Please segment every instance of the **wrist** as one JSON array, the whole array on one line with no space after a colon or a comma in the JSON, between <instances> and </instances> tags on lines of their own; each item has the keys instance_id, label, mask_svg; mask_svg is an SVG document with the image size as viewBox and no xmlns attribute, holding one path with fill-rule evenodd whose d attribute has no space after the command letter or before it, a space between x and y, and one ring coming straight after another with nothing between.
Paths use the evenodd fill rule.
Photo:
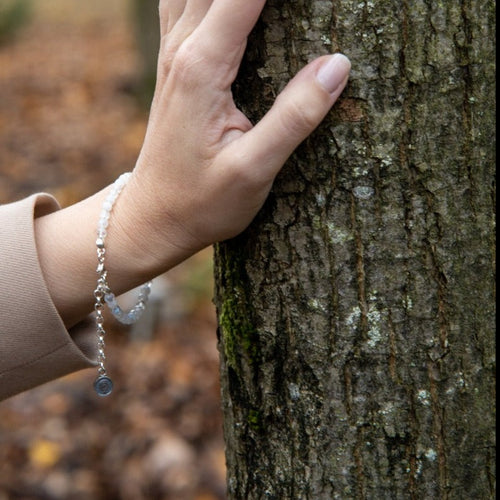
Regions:
<instances>
[{"instance_id":1,"label":"wrist","mask_svg":"<svg viewBox=\"0 0 500 500\"><path fill-rule=\"evenodd\" d=\"M165 209L168 205L155 188L149 187L134 172L116 203L113 212L108 230L107 243L108 252L107 263L111 282L123 291L140 284L168 270L185 260L205 246L190 239L182 225L178 223L171 210Z\"/></svg>"},{"instance_id":2,"label":"wrist","mask_svg":"<svg viewBox=\"0 0 500 500\"><path fill-rule=\"evenodd\" d=\"M97 266L96 243L98 222L104 201L112 188L109 187L74 205L35 219L35 237L41 269L54 304L67 327L71 327L92 311ZM148 200L141 185L136 185L133 176L117 200L110 218L106 239L106 263L110 287L118 295L146 282L173 267L193 254L197 249L176 243L181 240L179 229Z\"/></svg>"}]
</instances>

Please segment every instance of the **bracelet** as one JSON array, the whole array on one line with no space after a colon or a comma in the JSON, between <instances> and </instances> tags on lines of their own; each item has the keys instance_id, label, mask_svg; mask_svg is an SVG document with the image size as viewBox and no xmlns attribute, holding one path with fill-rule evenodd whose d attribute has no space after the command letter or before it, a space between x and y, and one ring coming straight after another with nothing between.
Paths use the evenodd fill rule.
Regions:
<instances>
[{"instance_id":1,"label":"bracelet","mask_svg":"<svg viewBox=\"0 0 500 500\"><path fill-rule=\"evenodd\" d=\"M128 312L121 309L117 302L115 295L111 292L107 279L107 271L105 267L105 240L112 210L115 202L131 176L130 172L120 175L113 185L103 204L98 223L96 244L98 263L96 271L98 276L96 288L94 292L95 302L94 306L96 325L98 355L97 353L98 376L94 383L94 389L99 396L107 396L112 392L113 382L107 375L105 364L105 336L103 308L105 303L117 320L128 325L135 323L145 310L151 289L151 281L141 286L138 300L132 309Z\"/></svg>"}]
</instances>

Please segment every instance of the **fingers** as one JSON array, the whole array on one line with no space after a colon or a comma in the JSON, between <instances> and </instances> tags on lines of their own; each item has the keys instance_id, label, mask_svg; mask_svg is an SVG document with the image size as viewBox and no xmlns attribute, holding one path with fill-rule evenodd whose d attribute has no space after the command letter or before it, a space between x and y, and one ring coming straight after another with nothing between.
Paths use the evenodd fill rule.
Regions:
<instances>
[{"instance_id":1,"label":"fingers","mask_svg":"<svg viewBox=\"0 0 500 500\"><path fill-rule=\"evenodd\" d=\"M159 8L160 22L160 33L162 37L166 35L172 28L176 24L178 20L181 16L184 10L186 4L186 0L160 0Z\"/></svg>"},{"instance_id":2,"label":"fingers","mask_svg":"<svg viewBox=\"0 0 500 500\"><path fill-rule=\"evenodd\" d=\"M214 0L161 0L160 5L160 21L161 41L159 58L158 63L158 69L157 88L164 83L164 77L168 75L170 71L172 63L181 46L202 21ZM197 51L203 44L198 43L195 47Z\"/></svg>"},{"instance_id":3,"label":"fingers","mask_svg":"<svg viewBox=\"0 0 500 500\"><path fill-rule=\"evenodd\" d=\"M160 14L160 28L162 37L169 33L181 19L191 25L193 29L200 23L200 39L210 46L214 54L224 54L228 51L232 51L242 45L258 19L266 0L160 0L159 10Z\"/></svg>"},{"instance_id":4,"label":"fingers","mask_svg":"<svg viewBox=\"0 0 500 500\"><path fill-rule=\"evenodd\" d=\"M228 88L233 82L243 55L248 35L255 24L266 1L264 0L160 0L160 24L162 40L160 52L158 76L160 83L169 75L175 59L181 61L180 67L191 66L198 60L208 63L203 65L204 74L202 79L212 81L217 87ZM183 45L184 50L180 50Z\"/></svg>"},{"instance_id":5,"label":"fingers","mask_svg":"<svg viewBox=\"0 0 500 500\"><path fill-rule=\"evenodd\" d=\"M160 32L162 37L170 33L181 21L183 26L182 29L186 34L186 36L198 26L206 14L213 0L160 0Z\"/></svg>"},{"instance_id":6,"label":"fingers","mask_svg":"<svg viewBox=\"0 0 500 500\"><path fill-rule=\"evenodd\" d=\"M236 52L240 51L257 20L267 0L214 0L211 7L200 26L198 31L201 38L204 41L205 47L209 54L217 59L224 58L227 54L230 58Z\"/></svg>"},{"instance_id":7,"label":"fingers","mask_svg":"<svg viewBox=\"0 0 500 500\"><path fill-rule=\"evenodd\" d=\"M249 168L258 168L265 179L273 178L296 147L318 126L341 93L347 82L351 65L348 59L340 53L332 56L324 56L314 61L304 68L287 86L280 95L271 109L261 121L252 129L231 145L249 152L252 164Z\"/></svg>"},{"instance_id":8,"label":"fingers","mask_svg":"<svg viewBox=\"0 0 500 500\"><path fill-rule=\"evenodd\" d=\"M193 28L200 24L203 19L204 18L213 2L213 0L188 0L187 4L183 13L182 19L184 23L185 23Z\"/></svg>"}]
</instances>

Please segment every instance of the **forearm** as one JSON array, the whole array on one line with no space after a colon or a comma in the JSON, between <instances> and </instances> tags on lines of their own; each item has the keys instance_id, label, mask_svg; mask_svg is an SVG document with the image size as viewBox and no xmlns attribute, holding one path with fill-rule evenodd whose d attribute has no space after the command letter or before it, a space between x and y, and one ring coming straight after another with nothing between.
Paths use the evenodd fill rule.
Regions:
<instances>
[{"instance_id":1,"label":"forearm","mask_svg":"<svg viewBox=\"0 0 500 500\"><path fill-rule=\"evenodd\" d=\"M107 188L76 204L35 220L35 235L40 263L51 297L66 326L71 327L92 311L97 278L96 268L97 264L96 243L98 220L102 205L111 187ZM148 204L146 197L132 178L114 205L106 238L106 266L110 286L116 295L135 287L166 271L194 253L196 248L183 248L170 243L170 239L162 236L169 233L169 222L167 217L161 219ZM170 233L176 238L177 230L172 227Z\"/></svg>"}]
</instances>

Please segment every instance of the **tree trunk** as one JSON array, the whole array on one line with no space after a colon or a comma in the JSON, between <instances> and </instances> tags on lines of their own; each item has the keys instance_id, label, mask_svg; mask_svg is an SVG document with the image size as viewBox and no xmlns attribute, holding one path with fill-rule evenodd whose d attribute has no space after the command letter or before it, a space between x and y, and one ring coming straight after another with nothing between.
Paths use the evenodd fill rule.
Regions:
<instances>
[{"instance_id":1,"label":"tree trunk","mask_svg":"<svg viewBox=\"0 0 500 500\"><path fill-rule=\"evenodd\" d=\"M230 499L459 499L494 499L494 282L495 1L491 0L428 1L270 0L250 40L247 55L234 90L239 106L257 122L286 82L305 63L318 55L342 50L354 65L348 88L326 120L284 167L263 210L245 233L216 247L216 288L228 472L228 493Z\"/></svg>"}]
</instances>

